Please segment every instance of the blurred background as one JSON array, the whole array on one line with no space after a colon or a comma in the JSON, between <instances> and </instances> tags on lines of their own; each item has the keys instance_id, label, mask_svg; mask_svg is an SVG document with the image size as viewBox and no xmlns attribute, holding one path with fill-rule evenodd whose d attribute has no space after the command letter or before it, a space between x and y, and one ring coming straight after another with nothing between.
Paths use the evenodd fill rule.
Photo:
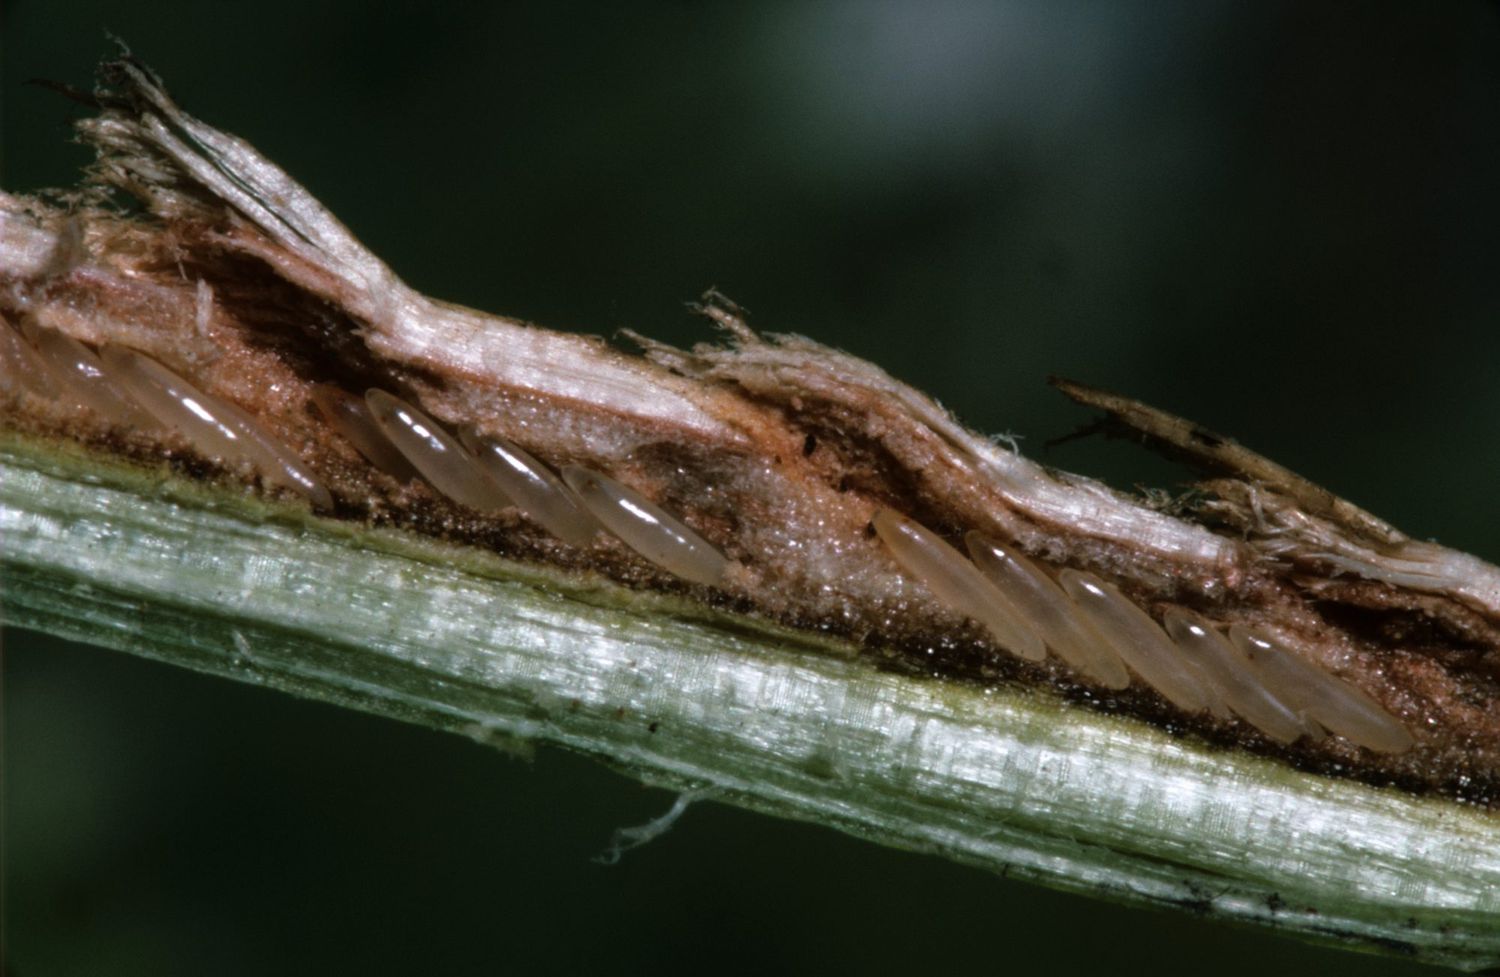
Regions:
<instances>
[{"instance_id":1,"label":"blurred background","mask_svg":"<svg viewBox=\"0 0 1500 977\"><path fill-rule=\"evenodd\" d=\"M11 192L71 184L90 154L69 142L78 107L25 81L38 76L87 87L112 30L161 73L189 112L248 139L302 181L412 284L443 299L605 336L624 326L682 344L710 337L681 305L712 284L749 308L760 329L801 332L870 359L938 397L974 428L1019 434L1029 455L1116 483L1171 488L1188 476L1126 444L1090 440L1043 448L1090 418L1043 385L1051 372L1127 393L1231 435L1416 534L1500 559L1500 526L1489 504L1499 451L1500 11L1495 4L931 2L577 4L6 0L0 13L0 186ZM554 749L517 762L466 741L15 631L4 638L5 913L8 973L64 975L734 971L903 973L1072 972L1397 974L1423 968L1315 948L1179 915L1120 909L711 804L694 805L671 833L610 869L591 862L615 830L661 814L672 799Z\"/></svg>"}]
</instances>

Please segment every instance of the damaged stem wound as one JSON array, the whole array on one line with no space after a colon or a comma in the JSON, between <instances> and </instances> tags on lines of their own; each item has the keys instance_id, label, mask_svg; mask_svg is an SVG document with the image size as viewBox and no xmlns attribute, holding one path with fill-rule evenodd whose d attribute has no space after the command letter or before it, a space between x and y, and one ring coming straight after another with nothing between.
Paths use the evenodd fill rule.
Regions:
<instances>
[{"instance_id":1,"label":"damaged stem wound","mask_svg":"<svg viewBox=\"0 0 1500 977\"><path fill-rule=\"evenodd\" d=\"M139 199L145 216L0 195L0 315L27 328L0 327L0 419L21 435L71 438L101 452L253 489L287 503L286 517L382 524L633 588L675 593L709 608L844 641L870 663L946 682L1013 684L1319 772L1495 805L1500 798L1500 571L1468 555L1408 539L1242 449L1216 452L1205 504L1172 516L1088 479L1059 475L964 428L933 401L872 365L799 337L755 334L733 306L707 295L703 310L728 332L728 344L682 350L641 339L644 355L431 300L410 289L297 183L249 147L181 112L150 74L127 58L108 68L112 92L79 128L101 155L91 179ZM38 363L76 364L61 389ZM1159 439L1196 431L1159 423Z\"/></svg>"}]
</instances>

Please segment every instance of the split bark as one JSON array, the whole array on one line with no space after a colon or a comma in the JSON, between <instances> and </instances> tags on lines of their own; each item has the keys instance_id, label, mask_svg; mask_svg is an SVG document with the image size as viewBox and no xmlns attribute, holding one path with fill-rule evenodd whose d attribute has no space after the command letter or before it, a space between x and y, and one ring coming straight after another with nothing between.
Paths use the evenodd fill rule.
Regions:
<instances>
[{"instance_id":1,"label":"split bark","mask_svg":"<svg viewBox=\"0 0 1500 977\"><path fill-rule=\"evenodd\" d=\"M145 68L127 58L111 63L83 133L102 153L87 188L70 201L0 196L0 315L147 352L244 407L313 463L337 499L332 513L311 514L171 436L133 430L21 393L6 399L0 525L5 533L6 619L445 728L549 740L602 757L657 783L711 790L724 799L1112 898L1171 904L1474 968L1500 963L1500 708L1500 571L1467 555L1417 541L1224 439L1140 405L1071 384L1068 392L1218 475L1193 511L1163 512L1090 481L1050 471L961 427L931 401L872 366L799 337L761 338L722 300L703 309L729 331L730 346L679 351L643 340L645 358L415 294L297 184L247 145L182 113ZM948 535L978 528L1016 541L1037 559L1105 574L1146 608L1180 606L1293 635L1311 659L1371 693L1418 735L1416 750L1375 755L1336 738L1279 747L1237 721L1182 715L1148 690L1101 691L1055 664L1017 662L896 570L866 527L878 507L891 506ZM314 382L398 390L444 422L511 438L552 464L581 463L613 472L665 503L727 552L737 567L724 588L689 586L616 546L568 547L512 513L479 514L370 468L308 405ZM106 186L139 199L146 215L125 217L104 204Z\"/></svg>"}]
</instances>

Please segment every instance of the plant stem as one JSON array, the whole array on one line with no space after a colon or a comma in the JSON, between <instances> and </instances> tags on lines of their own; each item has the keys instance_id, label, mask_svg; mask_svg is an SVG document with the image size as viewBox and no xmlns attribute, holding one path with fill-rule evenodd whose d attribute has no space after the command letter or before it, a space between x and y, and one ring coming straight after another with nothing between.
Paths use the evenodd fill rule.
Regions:
<instances>
[{"instance_id":1,"label":"plant stem","mask_svg":"<svg viewBox=\"0 0 1500 977\"><path fill-rule=\"evenodd\" d=\"M1500 825L1486 812L1305 774L1248 754L1216 750L1129 719L1072 708L1051 696L1015 689L981 689L881 671L828 645L664 597L507 563L487 553L333 522L12 436L0 452L0 530L4 544L5 621L468 736L549 742L602 759L650 784L695 790L750 809L825 824L868 839L1126 903L1188 907L1205 914L1469 969L1500 963Z\"/></svg>"}]
</instances>

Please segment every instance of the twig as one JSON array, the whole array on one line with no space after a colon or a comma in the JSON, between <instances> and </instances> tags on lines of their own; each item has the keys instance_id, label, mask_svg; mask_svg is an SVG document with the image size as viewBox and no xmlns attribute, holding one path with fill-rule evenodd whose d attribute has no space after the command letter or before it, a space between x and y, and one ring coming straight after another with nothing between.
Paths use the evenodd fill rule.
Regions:
<instances>
[{"instance_id":1,"label":"twig","mask_svg":"<svg viewBox=\"0 0 1500 977\"><path fill-rule=\"evenodd\" d=\"M0 307L91 343L128 345L168 359L244 407L315 463L336 503L324 513L262 487L255 470L213 462L168 432L137 431L10 394L0 472L5 620L438 728L553 742L627 769L646 782L842 828L857 835L1124 902L1168 906L1475 969L1500 962L1500 825L1493 814L1496 720L1483 669L1494 652L1500 573L1466 555L1356 528L1250 477L1242 454L1196 519L1166 515L1087 481L1055 474L962 428L929 400L871 366L795 337L769 341L748 330L737 308L710 295L704 307L739 345L687 353L647 342L647 361L414 294L301 188L250 148L186 115L128 58L108 67L117 93L84 129L103 152L97 176L145 202L151 221L0 197ZM1142 687L1102 692L1056 662L1018 663L899 572L864 528L880 506L898 508L950 532L974 526L1007 536L1044 561L1107 572L1146 606L1213 606L1228 621L1274 622L1302 636L1315 659L1337 663L1410 721L1432 719L1410 754L1375 754L1334 738L1279 748L1231 718L1184 714ZM690 586L614 544L566 547L513 513L478 514L373 469L307 407L316 379L398 388L446 422L522 439L555 462L581 462L634 476L730 553L734 572L718 587ZM1395 636L1310 612L1316 601L1428 628Z\"/></svg>"}]
</instances>

